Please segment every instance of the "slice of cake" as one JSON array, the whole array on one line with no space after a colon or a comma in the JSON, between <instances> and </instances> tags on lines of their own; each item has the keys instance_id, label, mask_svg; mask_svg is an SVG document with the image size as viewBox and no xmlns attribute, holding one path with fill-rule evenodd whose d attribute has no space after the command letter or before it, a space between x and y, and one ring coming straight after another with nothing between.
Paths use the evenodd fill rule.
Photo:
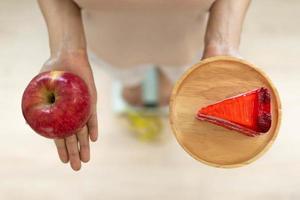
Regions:
<instances>
[{"instance_id":1,"label":"slice of cake","mask_svg":"<svg viewBox=\"0 0 300 200\"><path fill-rule=\"evenodd\" d=\"M269 92L267 88L262 87L257 89L228 98L213 104L207 106L200 109L197 113L197 119L210 122L223 127L240 132L248 136L255 136L264 133L268 132L271 126L271 97Z\"/></svg>"}]
</instances>

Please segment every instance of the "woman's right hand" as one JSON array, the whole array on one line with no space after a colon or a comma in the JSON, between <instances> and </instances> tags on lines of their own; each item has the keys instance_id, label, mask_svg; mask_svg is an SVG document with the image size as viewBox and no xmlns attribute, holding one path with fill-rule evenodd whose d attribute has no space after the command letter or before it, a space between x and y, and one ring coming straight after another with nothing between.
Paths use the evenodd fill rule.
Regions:
<instances>
[{"instance_id":1,"label":"woman's right hand","mask_svg":"<svg viewBox=\"0 0 300 200\"><path fill-rule=\"evenodd\" d=\"M98 134L97 115L96 109L97 95L92 72L88 59L86 49L87 49L86 44L83 23L82 24L81 10L74 0L38 0L39 5L45 19L48 31L51 57L44 65L40 71L59 70L68 71L77 75L85 81L89 89L92 99L91 115L85 126L75 135L62 139L55 140L55 142L59 156L62 162L67 163L69 160L73 170L79 170L81 167L81 162L88 162L90 158L90 152L89 139L96 142Z\"/></svg>"},{"instance_id":2,"label":"woman's right hand","mask_svg":"<svg viewBox=\"0 0 300 200\"><path fill-rule=\"evenodd\" d=\"M88 162L90 159L90 149L89 140L96 141L98 136L98 128L96 102L97 104L97 93L95 85L92 71L90 65L88 61L87 53L84 51L77 51L75 52L67 52L51 58L47 60L43 67L42 66L41 72L52 70L58 70L67 71L75 74L82 78L86 83L89 89L90 94L92 98L91 114L89 119L85 126L81 130L75 134L64 139L55 139L54 142L55 142L60 160L64 163L68 163L70 161L71 168L77 172L81 167L81 162Z\"/></svg>"}]
</instances>

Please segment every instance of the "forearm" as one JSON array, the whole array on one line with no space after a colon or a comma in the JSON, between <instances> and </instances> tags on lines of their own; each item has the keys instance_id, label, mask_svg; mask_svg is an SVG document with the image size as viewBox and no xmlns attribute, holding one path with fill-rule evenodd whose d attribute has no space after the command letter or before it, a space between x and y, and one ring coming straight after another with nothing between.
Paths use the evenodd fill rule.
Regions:
<instances>
[{"instance_id":1,"label":"forearm","mask_svg":"<svg viewBox=\"0 0 300 200\"><path fill-rule=\"evenodd\" d=\"M71 51L81 51L85 52L86 44L83 27L80 8L71 0L38 0L38 2L46 22L48 30L49 36L49 40L51 53L51 57L67 52Z\"/></svg>"},{"instance_id":2,"label":"forearm","mask_svg":"<svg viewBox=\"0 0 300 200\"><path fill-rule=\"evenodd\" d=\"M210 10L210 14L205 37L205 47L208 52L211 49L220 48L216 51L224 51L226 54L226 51L237 51L239 47L242 27L246 13L250 3L250 0L216 0L212 6Z\"/></svg>"}]
</instances>

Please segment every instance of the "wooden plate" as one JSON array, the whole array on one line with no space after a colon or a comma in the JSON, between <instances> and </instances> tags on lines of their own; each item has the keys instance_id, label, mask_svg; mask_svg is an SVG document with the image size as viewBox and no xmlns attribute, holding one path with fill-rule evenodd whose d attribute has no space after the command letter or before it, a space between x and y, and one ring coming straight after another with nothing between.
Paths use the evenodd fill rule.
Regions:
<instances>
[{"instance_id":1,"label":"wooden plate","mask_svg":"<svg viewBox=\"0 0 300 200\"><path fill-rule=\"evenodd\" d=\"M239 167L254 161L266 151L274 141L277 135L279 129L281 116L281 106L279 97L275 88L271 82L261 70L259 70L251 64L243 60L226 56L219 56L204 60L190 68L178 81L175 86L172 93L170 105L170 121L172 129L179 143L191 156L200 161L211 166L228 168L235 167ZM271 94L271 104L272 124L269 132L260 136L253 137L249 137L237 132L207 122L196 120L195 115L199 108L218 101L262 86L268 88Z\"/></svg>"}]
</instances>

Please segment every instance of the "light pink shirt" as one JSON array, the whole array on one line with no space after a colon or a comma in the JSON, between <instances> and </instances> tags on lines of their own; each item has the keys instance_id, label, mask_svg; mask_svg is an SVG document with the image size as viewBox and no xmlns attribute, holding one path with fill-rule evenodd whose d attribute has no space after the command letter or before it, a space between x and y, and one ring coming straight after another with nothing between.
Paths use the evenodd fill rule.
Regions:
<instances>
[{"instance_id":1,"label":"light pink shirt","mask_svg":"<svg viewBox=\"0 0 300 200\"><path fill-rule=\"evenodd\" d=\"M99 57L114 66L125 67L151 63L155 64L175 66L180 66L190 64L203 47L203 39L207 18L208 10L213 2L213 0L75 0L83 11L83 19L89 48Z\"/></svg>"}]
</instances>

